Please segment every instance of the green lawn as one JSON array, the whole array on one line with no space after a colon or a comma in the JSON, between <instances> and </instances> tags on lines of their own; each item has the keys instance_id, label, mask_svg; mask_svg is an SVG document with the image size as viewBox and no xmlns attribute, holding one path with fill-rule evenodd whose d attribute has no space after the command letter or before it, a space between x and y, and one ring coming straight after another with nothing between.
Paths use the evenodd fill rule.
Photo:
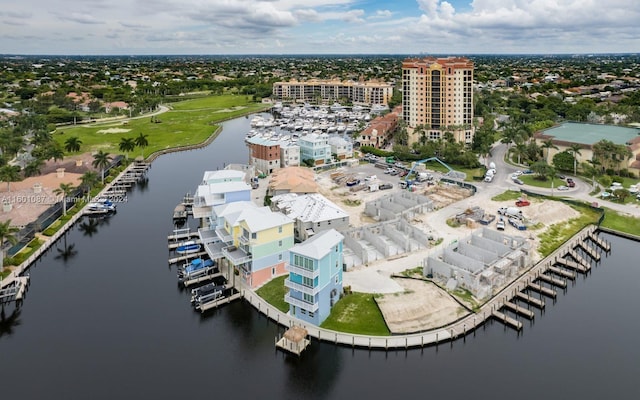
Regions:
<instances>
[{"instance_id":1,"label":"green lawn","mask_svg":"<svg viewBox=\"0 0 640 400\"><path fill-rule=\"evenodd\" d=\"M257 290L256 293L261 297L267 302L281 311L285 313L289 312L289 304L284 301L284 297L288 290L284 285L284 281L289 275L285 275L273 279L269 282Z\"/></svg>"},{"instance_id":2,"label":"green lawn","mask_svg":"<svg viewBox=\"0 0 640 400\"><path fill-rule=\"evenodd\" d=\"M114 154L121 154L118 148L121 138L135 138L141 133L147 135L148 146L144 150L145 157L159 150L202 143L216 131L218 122L252 112L256 112L265 109L265 105L251 102L246 96L223 95L196 99L170 104L171 110L154 118L157 122L152 122L152 117L146 117L124 121L111 122L102 124L80 125L72 127L60 127L53 136L62 146L69 137L76 136L82 141L80 152L91 152L101 150ZM134 157L142 154L141 148L136 148L129 156Z\"/></svg>"},{"instance_id":3,"label":"green lawn","mask_svg":"<svg viewBox=\"0 0 640 400\"><path fill-rule=\"evenodd\" d=\"M631 217L627 215L623 215L609 209L605 209L605 217L601 225L601 226L615 230L635 235L640 235L640 218L636 217Z\"/></svg>"},{"instance_id":4,"label":"green lawn","mask_svg":"<svg viewBox=\"0 0 640 400\"><path fill-rule=\"evenodd\" d=\"M547 230L540 235L540 241L539 252L545 257L549 255L561 245L576 234L587 225L597 223L600 216L599 212L595 209L585 206L583 207L571 206L582 214L578 217L559 223L551 225Z\"/></svg>"},{"instance_id":5,"label":"green lawn","mask_svg":"<svg viewBox=\"0 0 640 400\"><path fill-rule=\"evenodd\" d=\"M537 175L535 174L528 174L519 176L519 179L523 181L527 185L544 188L551 188L552 180L551 178L547 178L547 180L543 181L536 179ZM558 178L554 178L553 181L554 187L556 188L563 185L566 186L566 182Z\"/></svg>"},{"instance_id":6,"label":"green lawn","mask_svg":"<svg viewBox=\"0 0 640 400\"><path fill-rule=\"evenodd\" d=\"M474 176L484 176L486 170L484 167L474 168L466 168L453 165L449 165L453 170L466 173L465 181L472 182ZM436 161L430 161L424 164L426 168L435 171L443 173L449 172L449 170L445 167Z\"/></svg>"},{"instance_id":7,"label":"green lawn","mask_svg":"<svg viewBox=\"0 0 640 400\"><path fill-rule=\"evenodd\" d=\"M391 335L387 327L381 312L375 302L373 294L359 293L354 292L343 296L334 306L328 318L322 323L321 327L328 329L337 331L357 334L383 336Z\"/></svg>"},{"instance_id":8,"label":"green lawn","mask_svg":"<svg viewBox=\"0 0 640 400\"><path fill-rule=\"evenodd\" d=\"M522 195L520 191L515 191L509 190L495 196L490 200L497 201L518 200Z\"/></svg>"}]
</instances>

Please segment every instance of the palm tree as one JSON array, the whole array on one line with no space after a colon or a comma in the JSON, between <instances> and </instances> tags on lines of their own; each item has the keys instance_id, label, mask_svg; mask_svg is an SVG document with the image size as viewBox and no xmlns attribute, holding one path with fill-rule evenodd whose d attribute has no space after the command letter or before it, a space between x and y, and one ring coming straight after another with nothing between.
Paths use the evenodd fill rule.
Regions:
<instances>
[{"instance_id":1,"label":"palm tree","mask_svg":"<svg viewBox=\"0 0 640 400\"><path fill-rule=\"evenodd\" d=\"M93 187L98 183L100 182L98 175L95 171L87 171L82 175L80 179L81 181L81 185L85 188L87 192L90 192Z\"/></svg>"},{"instance_id":2,"label":"palm tree","mask_svg":"<svg viewBox=\"0 0 640 400\"><path fill-rule=\"evenodd\" d=\"M64 158L64 151L60 145L56 142L52 142L46 146L46 150L45 153L47 157L45 158L48 159L52 159L55 161L63 160Z\"/></svg>"},{"instance_id":3,"label":"palm tree","mask_svg":"<svg viewBox=\"0 0 640 400\"><path fill-rule=\"evenodd\" d=\"M148 146L148 143L149 145L147 138L149 136L142 133L140 133L138 137L135 138L135 145L141 148L142 149L141 154L144 158L143 151L144 153L144 148Z\"/></svg>"},{"instance_id":4,"label":"palm tree","mask_svg":"<svg viewBox=\"0 0 640 400\"><path fill-rule=\"evenodd\" d=\"M68 138L65 142L64 147L67 152L71 153L80 151L81 146L82 142L78 137L74 136L73 136Z\"/></svg>"},{"instance_id":5,"label":"palm tree","mask_svg":"<svg viewBox=\"0 0 640 400\"><path fill-rule=\"evenodd\" d=\"M0 261L0 270L4 269L3 265L5 253L4 250L4 244L5 240L10 242L14 246L18 240L14 233L18 231L18 227L11 226L11 221L10 219L4 222L0 222L0 251L2 258Z\"/></svg>"},{"instance_id":6,"label":"palm tree","mask_svg":"<svg viewBox=\"0 0 640 400\"><path fill-rule=\"evenodd\" d=\"M104 174L105 168L109 166L111 162L112 158L107 153L102 150L93 155L94 159L91 165L96 168L101 169L101 183L104 184Z\"/></svg>"},{"instance_id":7,"label":"palm tree","mask_svg":"<svg viewBox=\"0 0 640 400\"><path fill-rule=\"evenodd\" d=\"M10 183L20 181L20 166L5 165L0 168L0 181L3 181L7 183L7 191L11 192L10 191Z\"/></svg>"},{"instance_id":8,"label":"palm tree","mask_svg":"<svg viewBox=\"0 0 640 400\"><path fill-rule=\"evenodd\" d=\"M577 175L577 155L581 155L580 148L581 150L581 146L578 144L573 144L571 145L570 145L569 149L572 153L574 158L574 176Z\"/></svg>"},{"instance_id":9,"label":"palm tree","mask_svg":"<svg viewBox=\"0 0 640 400\"><path fill-rule=\"evenodd\" d=\"M125 152L125 158L128 158L128 152L130 152L134 150L136 146L136 141L132 138L121 138L121 140L119 144L119 150Z\"/></svg>"},{"instance_id":10,"label":"palm tree","mask_svg":"<svg viewBox=\"0 0 640 400\"><path fill-rule=\"evenodd\" d=\"M41 169L44 163L45 162L41 159L37 158L29 162L25 167L23 171L25 176L25 177L29 177L42 174L41 173Z\"/></svg>"},{"instance_id":11,"label":"palm tree","mask_svg":"<svg viewBox=\"0 0 640 400\"><path fill-rule=\"evenodd\" d=\"M67 201L67 197L72 193L75 188L71 183L60 183L60 184L59 188L55 189L53 192L54 194L63 196L62 202L63 206L63 215L67 216L66 215L67 211L66 207Z\"/></svg>"},{"instance_id":12,"label":"palm tree","mask_svg":"<svg viewBox=\"0 0 640 400\"><path fill-rule=\"evenodd\" d=\"M557 151L558 147L553 143L552 139L546 139L541 146L543 149L547 149L545 159L548 165L548 158L550 151L550 149L556 149Z\"/></svg>"}]
</instances>

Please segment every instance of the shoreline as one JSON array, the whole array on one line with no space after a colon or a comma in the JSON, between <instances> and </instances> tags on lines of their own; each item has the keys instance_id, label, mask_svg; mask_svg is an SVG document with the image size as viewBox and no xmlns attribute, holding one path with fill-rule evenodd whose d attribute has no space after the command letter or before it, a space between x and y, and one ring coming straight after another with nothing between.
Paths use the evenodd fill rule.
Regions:
<instances>
[{"instance_id":1,"label":"shoreline","mask_svg":"<svg viewBox=\"0 0 640 400\"><path fill-rule=\"evenodd\" d=\"M592 224L584 228L565 242L550 254L531 267L524 271L514 280L480 306L477 312L468 314L445 326L421 332L383 336L364 335L330 330L304 323L278 310L259 296L252 290L243 288L241 292L243 298L259 312L280 326L287 328L295 325L300 326L307 330L309 336L320 341L348 347L367 348L371 350L384 350L416 348L437 345L442 342L452 342L458 339L463 339L491 319L496 317L493 313L514 297L516 292L523 290L539 276L551 266L560 253L571 249L589 233L597 233L601 231L614 234L609 228L602 229ZM621 235L622 237L640 242L640 237L632 235ZM504 325L514 328L508 322ZM589 274L588 270L585 275Z\"/></svg>"}]
</instances>

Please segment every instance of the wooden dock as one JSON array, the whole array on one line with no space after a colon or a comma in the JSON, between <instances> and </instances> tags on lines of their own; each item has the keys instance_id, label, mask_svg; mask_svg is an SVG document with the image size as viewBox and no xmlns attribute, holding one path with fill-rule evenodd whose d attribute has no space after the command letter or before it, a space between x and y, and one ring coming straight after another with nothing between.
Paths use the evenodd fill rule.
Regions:
<instances>
[{"instance_id":1,"label":"wooden dock","mask_svg":"<svg viewBox=\"0 0 640 400\"><path fill-rule=\"evenodd\" d=\"M542 294L552 298L556 298L558 293L554 290L535 283L529 283L527 287Z\"/></svg>"},{"instance_id":2,"label":"wooden dock","mask_svg":"<svg viewBox=\"0 0 640 400\"><path fill-rule=\"evenodd\" d=\"M171 257L168 261L169 264L173 264L177 263L181 261L186 261L207 255L206 251L199 251L201 252L196 252L183 255L172 258Z\"/></svg>"},{"instance_id":3,"label":"wooden dock","mask_svg":"<svg viewBox=\"0 0 640 400\"><path fill-rule=\"evenodd\" d=\"M230 302L241 298L242 294L239 292L226 297L224 297L218 300L212 301L204 304L199 307L198 310L202 313L203 313L211 309L217 308L218 306L230 303Z\"/></svg>"},{"instance_id":4,"label":"wooden dock","mask_svg":"<svg viewBox=\"0 0 640 400\"><path fill-rule=\"evenodd\" d=\"M517 330L521 330L523 326L523 324L515 319L499 311L492 311L492 316L497 320Z\"/></svg>"},{"instance_id":5,"label":"wooden dock","mask_svg":"<svg viewBox=\"0 0 640 400\"><path fill-rule=\"evenodd\" d=\"M596 261L600 261L600 255L595 249L590 246L584 241L579 241L578 246L584 250L592 259Z\"/></svg>"},{"instance_id":6,"label":"wooden dock","mask_svg":"<svg viewBox=\"0 0 640 400\"><path fill-rule=\"evenodd\" d=\"M4 288L0 289L0 304L8 303L13 301L18 302L22 300L29 284L29 276L19 276L14 279L12 284Z\"/></svg>"},{"instance_id":7,"label":"wooden dock","mask_svg":"<svg viewBox=\"0 0 640 400\"><path fill-rule=\"evenodd\" d=\"M576 276L576 272L566 270L555 266L549 266L548 270L553 273L557 275L571 280L575 280Z\"/></svg>"},{"instance_id":8,"label":"wooden dock","mask_svg":"<svg viewBox=\"0 0 640 400\"><path fill-rule=\"evenodd\" d=\"M294 325L287 330L280 339L276 338L276 347L284 350L299 356L306 348L310 344L310 340L308 338L308 331L302 327Z\"/></svg>"},{"instance_id":9,"label":"wooden dock","mask_svg":"<svg viewBox=\"0 0 640 400\"><path fill-rule=\"evenodd\" d=\"M566 281L556 278L550 276L545 274L540 274L538 277L539 280L546 282L558 287L562 288L566 288L568 286L567 285Z\"/></svg>"},{"instance_id":10,"label":"wooden dock","mask_svg":"<svg viewBox=\"0 0 640 400\"><path fill-rule=\"evenodd\" d=\"M196 231L190 231L187 227L186 229L176 230L175 229L174 234L170 235L168 235L168 241L180 241L192 239L199 238L199 233Z\"/></svg>"},{"instance_id":11,"label":"wooden dock","mask_svg":"<svg viewBox=\"0 0 640 400\"><path fill-rule=\"evenodd\" d=\"M515 293L515 297L524 301L540 309L544 309L545 305L544 301L536 298L527 294L526 294L519 291Z\"/></svg>"},{"instance_id":12,"label":"wooden dock","mask_svg":"<svg viewBox=\"0 0 640 400\"><path fill-rule=\"evenodd\" d=\"M562 258L559 258L555 259L555 263L563 266L567 268L575 270L582 273L586 273L588 271L586 267L574 261L566 259L561 257Z\"/></svg>"},{"instance_id":13,"label":"wooden dock","mask_svg":"<svg viewBox=\"0 0 640 400\"><path fill-rule=\"evenodd\" d=\"M576 262L582 265L587 269L585 270L590 270L591 266L589 262L586 260L573 249L569 249L567 254L571 256Z\"/></svg>"},{"instance_id":14,"label":"wooden dock","mask_svg":"<svg viewBox=\"0 0 640 400\"><path fill-rule=\"evenodd\" d=\"M204 274L195 278L183 281L182 283L184 287L188 287L195 284L215 279L215 278L223 276L223 274L218 272L219 273L208 274Z\"/></svg>"},{"instance_id":15,"label":"wooden dock","mask_svg":"<svg viewBox=\"0 0 640 400\"><path fill-rule=\"evenodd\" d=\"M504 307L521 315L529 319L533 319L535 314L530 310L520 306L516 304L509 301L504 302Z\"/></svg>"},{"instance_id":16,"label":"wooden dock","mask_svg":"<svg viewBox=\"0 0 640 400\"><path fill-rule=\"evenodd\" d=\"M609 243L600 238L596 233L592 231L593 232L589 232L588 237L601 248L606 252L610 252L611 251L611 247Z\"/></svg>"}]
</instances>

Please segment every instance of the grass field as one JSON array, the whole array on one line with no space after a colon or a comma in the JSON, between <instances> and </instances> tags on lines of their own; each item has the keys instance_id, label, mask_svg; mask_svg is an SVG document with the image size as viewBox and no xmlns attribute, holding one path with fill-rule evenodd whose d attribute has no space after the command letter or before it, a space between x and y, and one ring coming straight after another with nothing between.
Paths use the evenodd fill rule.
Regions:
<instances>
[{"instance_id":1,"label":"grass field","mask_svg":"<svg viewBox=\"0 0 640 400\"><path fill-rule=\"evenodd\" d=\"M381 312L376 303L373 294L359 293L354 292L343 297L335 304L328 318L322 323L321 327L328 329L342 332L380 336L390 335L390 331L387 327Z\"/></svg>"},{"instance_id":2,"label":"grass field","mask_svg":"<svg viewBox=\"0 0 640 400\"><path fill-rule=\"evenodd\" d=\"M122 138L135 138L141 134L147 135L148 146L143 149L137 148L128 156L135 157L144 153L145 157L156 151L165 149L202 143L214 133L217 128L217 123L224 120L237 117L247 113L255 112L265 109L265 105L258 103L253 103L249 97L245 96L223 95L189 100L168 105L170 110L153 118L149 116L132 119L126 122L122 120L112 122L64 127L59 128L54 135L55 140L62 144L70 137L77 136L82 142L80 153L102 150L114 154L122 154L118 147Z\"/></svg>"},{"instance_id":3,"label":"grass field","mask_svg":"<svg viewBox=\"0 0 640 400\"><path fill-rule=\"evenodd\" d=\"M522 195L523 194L519 191L516 191L508 190L504 192L491 198L491 200L495 201L499 201L518 200Z\"/></svg>"},{"instance_id":4,"label":"grass field","mask_svg":"<svg viewBox=\"0 0 640 400\"><path fill-rule=\"evenodd\" d=\"M571 238L587 225L597 223L600 216L600 212L587 206L581 207L571 206L581 213L579 217L551 225L547 230L540 235L540 240L539 253L545 257L550 254L562 244Z\"/></svg>"},{"instance_id":5,"label":"grass field","mask_svg":"<svg viewBox=\"0 0 640 400\"><path fill-rule=\"evenodd\" d=\"M284 301L284 297L288 290L284 285L284 281L289 275L285 275L273 279L269 282L258 289L256 293L267 302L286 314L289 310L289 304Z\"/></svg>"},{"instance_id":6,"label":"grass field","mask_svg":"<svg viewBox=\"0 0 640 400\"><path fill-rule=\"evenodd\" d=\"M640 218L636 217L631 217L627 215L623 215L609 209L605 209L605 217L601 225L601 226L623 232L635 235L640 235Z\"/></svg>"}]
</instances>

